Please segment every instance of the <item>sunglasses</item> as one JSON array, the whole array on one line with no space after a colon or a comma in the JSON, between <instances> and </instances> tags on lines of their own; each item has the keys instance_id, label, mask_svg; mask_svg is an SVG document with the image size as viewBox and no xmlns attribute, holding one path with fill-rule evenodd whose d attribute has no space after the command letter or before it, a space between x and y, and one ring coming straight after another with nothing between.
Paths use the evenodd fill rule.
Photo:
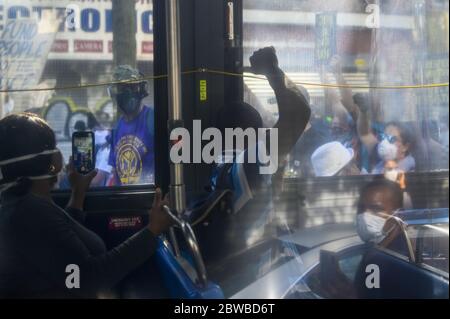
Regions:
<instances>
[{"instance_id":1,"label":"sunglasses","mask_svg":"<svg viewBox=\"0 0 450 319\"><path fill-rule=\"evenodd\" d=\"M112 85L107 87L107 91L110 98L113 98L120 94L124 94L125 93L129 94L138 93L140 92L140 85L132 84L126 85L128 84L121 84L117 85Z\"/></svg>"},{"instance_id":2,"label":"sunglasses","mask_svg":"<svg viewBox=\"0 0 450 319\"><path fill-rule=\"evenodd\" d=\"M379 135L378 137L380 141L385 140L387 140L389 143L394 144L398 140L396 136L394 136L384 133L379 133Z\"/></svg>"}]
</instances>

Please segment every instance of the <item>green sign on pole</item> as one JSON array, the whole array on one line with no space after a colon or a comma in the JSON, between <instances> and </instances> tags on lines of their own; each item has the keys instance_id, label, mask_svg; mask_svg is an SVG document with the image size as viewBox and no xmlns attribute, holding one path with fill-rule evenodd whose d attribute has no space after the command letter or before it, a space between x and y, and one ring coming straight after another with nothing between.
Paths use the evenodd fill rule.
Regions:
<instances>
[{"instance_id":1,"label":"green sign on pole","mask_svg":"<svg viewBox=\"0 0 450 319\"><path fill-rule=\"evenodd\" d=\"M335 12L329 12L325 13L320 13L316 14L315 31L315 61L317 65L323 65L328 63L332 56L337 53L336 37L336 33L337 21Z\"/></svg>"}]
</instances>

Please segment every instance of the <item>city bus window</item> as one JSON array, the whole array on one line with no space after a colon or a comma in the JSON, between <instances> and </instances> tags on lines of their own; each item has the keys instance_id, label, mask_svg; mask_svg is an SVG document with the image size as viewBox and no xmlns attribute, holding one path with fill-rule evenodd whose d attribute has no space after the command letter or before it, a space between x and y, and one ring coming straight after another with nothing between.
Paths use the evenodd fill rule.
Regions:
<instances>
[{"instance_id":1,"label":"city bus window","mask_svg":"<svg viewBox=\"0 0 450 319\"><path fill-rule=\"evenodd\" d=\"M284 177L339 176L369 174L385 174L395 180L400 179L399 173L440 171L448 169L448 39L448 1L424 0L360 1L356 0L336 1L259 1L245 0L243 13L244 25L244 63L249 66L249 58L256 49L272 45L276 50L280 66L292 85L303 86L308 91L312 113L309 126L287 159L284 168ZM249 72L244 79L245 99L262 113L265 126L271 127L277 122L279 114L276 98L268 81Z\"/></svg>"},{"instance_id":2,"label":"city bus window","mask_svg":"<svg viewBox=\"0 0 450 319\"><path fill-rule=\"evenodd\" d=\"M95 154L98 173L91 186L100 187L154 184L154 162L153 59L153 4L151 0L133 1L43 1L32 0L18 1L0 1L0 119L12 113L29 112L39 114L50 124L57 138L57 147L61 150L66 164L72 154L72 134L76 131L93 131L95 135ZM60 178L59 187L64 190L69 187L67 176L63 174ZM126 84L112 84L113 81L134 81ZM120 12L114 19L114 11Z\"/></svg>"},{"instance_id":3,"label":"city bus window","mask_svg":"<svg viewBox=\"0 0 450 319\"><path fill-rule=\"evenodd\" d=\"M436 224L438 225L427 225L408 230L410 238L413 238L416 244L416 249L417 261L427 266L431 267L432 270L441 270L448 278L449 266L449 241L448 224L442 225Z\"/></svg>"},{"instance_id":4,"label":"city bus window","mask_svg":"<svg viewBox=\"0 0 450 319\"><path fill-rule=\"evenodd\" d=\"M163 188L170 182L172 219L178 224L158 246L157 264L171 293L175 286L187 288L190 296L223 296L239 299L294 298L448 298L448 199L449 123L448 114L449 0L287 0L165 1L155 2L157 21L168 20L166 34L156 38L169 41L156 68L153 63L153 0L104 1L64 0L0 0L0 119L19 112L32 112L44 118L53 130L66 164L73 151L72 136L92 137L82 131L94 132L96 176L91 185L95 188L155 184L155 159L172 167L161 172ZM103 210L90 215L98 233L119 244L123 237L108 234L128 228L126 236L146 224L148 212L147 193L139 191L118 199L138 211L122 216L121 207L106 206L106 194L100 191L87 211ZM169 106L162 116L169 115L170 141L157 140L172 146L166 154L155 154L154 83L167 81ZM177 33L171 29L176 10L180 4L180 49L171 48ZM178 87L172 73L182 64L182 97L171 95ZM0 191L15 190L0 169ZM59 189L69 189L67 171L58 176ZM49 179L49 175L27 176L19 180L27 183L34 178ZM155 69L165 68L166 52L169 74L153 74ZM1 167L14 164L17 158L2 159ZM178 64L170 53L180 53L182 63ZM184 282L174 286L170 273ZM171 215L164 205L159 213ZM212 287L215 294L202 293ZM57 168L50 164L50 175ZM199 295L190 288L199 288Z\"/></svg>"},{"instance_id":5,"label":"city bus window","mask_svg":"<svg viewBox=\"0 0 450 319\"><path fill-rule=\"evenodd\" d=\"M361 260L365 262L369 248L384 242L386 221L401 210L444 209L448 206L448 114L449 2L437 0L343 1L301 1L243 0L243 67L244 101L259 112L264 128L277 128L280 148L289 145L290 151L278 159L279 168L271 179L271 192L269 196L253 193L252 203L263 199L273 206L265 205L271 213L265 220L271 235L280 236L289 245L288 254L298 257L281 268L294 277L315 279L305 284L314 293L326 292L325 297L341 297L348 283L353 282ZM438 237L429 235L408 237L405 231L406 240L400 240L385 248L394 254L377 253L376 259L403 269L415 264L402 278L406 282L417 273L428 281L428 275L414 258L420 256L420 263L448 272L448 253ZM349 249L349 254L325 267L317 252L327 242L336 253ZM302 267L314 267L308 260L313 251L318 266L310 273ZM303 108L306 100L312 113L304 130L302 120L309 115ZM393 286L382 293L397 295L406 294L408 290L398 291ZM298 298L304 298L305 281L300 280ZM249 234L255 228L254 221L245 220ZM337 273L341 283L330 280ZM416 242L421 242L420 255L416 250ZM272 280L281 274L274 270ZM306 247L311 254L299 252ZM431 217L425 224L437 222ZM379 269L390 276L394 273ZM368 246L360 247L361 241ZM295 139L289 139L297 132Z\"/></svg>"}]
</instances>

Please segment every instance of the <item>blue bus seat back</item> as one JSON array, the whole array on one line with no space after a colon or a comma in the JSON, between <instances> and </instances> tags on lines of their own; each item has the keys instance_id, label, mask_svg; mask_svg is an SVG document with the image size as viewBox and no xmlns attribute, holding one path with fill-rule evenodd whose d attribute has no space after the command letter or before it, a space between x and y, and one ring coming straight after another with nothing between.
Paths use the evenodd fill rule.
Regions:
<instances>
[{"instance_id":1,"label":"blue bus seat back","mask_svg":"<svg viewBox=\"0 0 450 319\"><path fill-rule=\"evenodd\" d=\"M359 274L360 283L359 287L361 290L364 277L363 270L367 265L374 264L378 266L380 270L380 289L369 289L365 288L360 291L360 297L365 298L374 298L391 299L404 298L413 299L432 298L445 299L449 297L448 284L448 280L409 261L403 260L384 251L376 248L371 248L363 258L361 271Z\"/></svg>"},{"instance_id":2,"label":"blue bus seat back","mask_svg":"<svg viewBox=\"0 0 450 319\"><path fill-rule=\"evenodd\" d=\"M165 284L172 298L183 299L223 299L224 297L223 293L220 287L210 281L206 287L201 287L192 281L192 280L177 260L173 254L165 244L160 240L159 246L156 253L156 259Z\"/></svg>"}]
</instances>

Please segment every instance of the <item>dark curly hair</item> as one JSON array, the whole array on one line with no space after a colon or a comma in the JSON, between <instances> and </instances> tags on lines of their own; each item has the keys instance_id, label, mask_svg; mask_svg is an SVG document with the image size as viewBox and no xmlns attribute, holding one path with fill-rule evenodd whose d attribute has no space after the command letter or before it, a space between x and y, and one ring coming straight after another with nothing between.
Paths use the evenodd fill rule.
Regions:
<instances>
[{"instance_id":1,"label":"dark curly hair","mask_svg":"<svg viewBox=\"0 0 450 319\"><path fill-rule=\"evenodd\" d=\"M56 148L56 140L54 132L45 121L35 114L29 113L20 113L7 116L0 120L0 161L2 161L26 155L38 153ZM19 181L18 185L10 189L10 192L20 195L29 192L31 185L31 181L25 177L43 175L48 174L51 163L51 155L42 155L35 158L5 165L1 167L3 178L0 182L0 186L15 181Z\"/></svg>"},{"instance_id":2,"label":"dark curly hair","mask_svg":"<svg viewBox=\"0 0 450 319\"><path fill-rule=\"evenodd\" d=\"M397 121L394 121L387 123L386 126L387 127L391 126L397 128L399 131L403 144L408 145L408 153L411 153L415 146L416 140L415 142L415 137L412 131L412 128L405 123L402 123Z\"/></svg>"},{"instance_id":3,"label":"dark curly hair","mask_svg":"<svg viewBox=\"0 0 450 319\"><path fill-rule=\"evenodd\" d=\"M376 177L373 181L365 185L360 191L360 199L364 198L367 193L376 189L384 189L388 190L392 201L395 208L399 209L403 208L404 203L403 196L403 192L401 188L398 183L388 180L383 177ZM361 203L358 203L358 214L363 212L361 208Z\"/></svg>"}]
</instances>

